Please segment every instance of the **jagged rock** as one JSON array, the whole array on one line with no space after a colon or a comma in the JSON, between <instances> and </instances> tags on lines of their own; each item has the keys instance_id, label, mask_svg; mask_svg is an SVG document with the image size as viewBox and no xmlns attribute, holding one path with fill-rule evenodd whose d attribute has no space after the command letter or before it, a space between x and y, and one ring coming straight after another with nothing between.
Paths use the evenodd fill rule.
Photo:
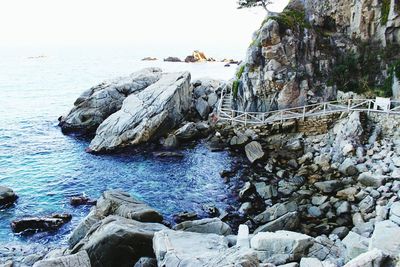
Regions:
<instances>
[{"instance_id":1,"label":"jagged rock","mask_svg":"<svg viewBox=\"0 0 400 267\"><path fill-rule=\"evenodd\" d=\"M124 218L119 216L111 215L102 220L101 222L92 227L85 237L78 243L73 248L71 252L74 253L85 250L88 253L92 266L130 266L142 257L153 257L154 255L152 248L153 244L152 241L154 233L168 228L158 223L144 223Z\"/></svg>"},{"instance_id":2,"label":"jagged rock","mask_svg":"<svg viewBox=\"0 0 400 267\"><path fill-rule=\"evenodd\" d=\"M176 137L180 140L187 141L192 140L196 138L201 135L201 133L198 128L196 123L190 122L189 122L177 130L174 133Z\"/></svg>"},{"instance_id":3,"label":"jagged rock","mask_svg":"<svg viewBox=\"0 0 400 267\"><path fill-rule=\"evenodd\" d=\"M361 212L361 213L365 214L371 212L375 209L375 202L374 198L370 196L366 196L359 204L359 208Z\"/></svg>"},{"instance_id":4,"label":"jagged rock","mask_svg":"<svg viewBox=\"0 0 400 267\"><path fill-rule=\"evenodd\" d=\"M367 252L369 243L369 239L357 234L357 233L351 231L342 241L346 248L346 257L347 261L348 261L354 258L363 253Z\"/></svg>"},{"instance_id":5,"label":"jagged rock","mask_svg":"<svg viewBox=\"0 0 400 267\"><path fill-rule=\"evenodd\" d=\"M300 265L300 267L324 267L323 263L318 259L316 258L301 258Z\"/></svg>"},{"instance_id":6,"label":"jagged rock","mask_svg":"<svg viewBox=\"0 0 400 267\"><path fill-rule=\"evenodd\" d=\"M141 257L137 263L133 266L135 267L157 267L157 261L155 258Z\"/></svg>"},{"instance_id":7,"label":"jagged rock","mask_svg":"<svg viewBox=\"0 0 400 267\"><path fill-rule=\"evenodd\" d=\"M0 206L7 206L14 203L18 198L18 197L13 190L7 187L1 186L0 187Z\"/></svg>"},{"instance_id":8,"label":"jagged rock","mask_svg":"<svg viewBox=\"0 0 400 267\"><path fill-rule=\"evenodd\" d=\"M190 83L190 75L187 71L182 73L176 73L164 74L159 81L158 81L139 93L128 96L124 101L121 110L108 117L97 129L96 134L89 147L90 151L95 152L103 152L131 145L137 145L161 136L168 132L181 122L189 108L191 100Z\"/></svg>"},{"instance_id":9,"label":"jagged rock","mask_svg":"<svg viewBox=\"0 0 400 267\"><path fill-rule=\"evenodd\" d=\"M370 239L369 248L370 249L376 248L382 250L382 252L394 258L398 256L400 252L400 227L396 224L389 220L377 222L373 233Z\"/></svg>"},{"instance_id":10,"label":"jagged rock","mask_svg":"<svg viewBox=\"0 0 400 267\"><path fill-rule=\"evenodd\" d=\"M208 102L202 98L200 98L196 100L195 106L196 110L202 119L207 119L209 114L211 111L211 109Z\"/></svg>"},{"instance_id":11,"label":"jagged rock","mask_svg":"<svg viewBox=\"0 0 400 267\"><path fill-rule=\"evenodd\" d=\"M34 267L77 267L75 266L84 267L91 267L90 260L86 251L81 251L77 253L72 255L69 255L53 258L41 260L37 262L32 266Z\"/></svg>"},{"instance_id":12,"label":"jagged rock","mask_svg":"<svg viewBox=\"0 0 400 267\"><path fill-rule=\"evenodd\" d=\"M160 79L162 73L161 69L155 68L148 68L132 74L130 76L118 78L109 82L104 82L85 91L74 103L74 107L67 116L63 117L62 116L59 124L63 132L70 132L77 131L85 133L95 132L99 125L112 114L121 109L123 101L131 94L135 94L143 90Z\"/></svg>"},{"instance_id":13,"label":"jagged rock","mask_svg":"<svg viewBox=\"0 0 400 267\"><path fill-rule=\"evenodd\" d=\"M289 231L297 229L300 223L300 217L298 213L299 212L290 212L286 214L257 228L254 232L256 234L260 232L274 232L280 230L285 230Z\"/></svg>"},{"instance_id":14,"label":"jagged rock","mask_svg":"<svg viewBox=\"0 0 400 267\"><path fill-rule=\"evenodd\" d=\"M144 203L133 198L127 193L117 190L110 190L102 193L102 195L97 202L96 206L91 211L79 224L73 231L68 240L70 248L74 247L89 231L93 225L94 225L104 218L110 215L119 215L119 216L143 222L154 222L158 223L162 222L163 218L161 214Z\"/></svg>"},{"instance_id":15,"label":"jagged rock","mask_svg":"<svg viewBox=\"0 0 400 267\"><path fill-rule=\"evenodd\" d=\"M253 163L257 160L262 158L265 154L262 148L261 144L256 141L253 141L245 146L245 150L247 157L251 163Z\"/></svg>"},{"instance_id":16,"label":"jagged rock","mask_svg":"<svg viewBox=\"0 0 400 267\"><path fill-rule=\"evenodd\" d=\"M70 202L70 203L72 206L89 205L94 205L96 204L96 200L93 200L87 197L83 196L80 196L76 197L71 197Z\"/></svg>"},{"instance_id":17,"label":"jagged rock","mask_svg":"<svg viewBox=\"0 0 400 267\"><path fill-rule=\"evenodd\" d=\"M292 261L298 260L308 254L308 249L312 246L313 242L312 238L306 235L293 232L285 231L278 231L274 233L270 232L261 232L256 234L251 240L251 248L257 251L257 255L259 256L260 260L278 265L279 264L283 264Z\"/></svg>"},{"instance_id":18,"label":"jagged rock","mask_svg":"<svg viewBox=\"0 0 400 267\"><path fill-rule=\"evenodd\" d=\"M358 170L355 165L355 164L352 159L348 158L339 166L339 171L343 174L349 176L353 176L357 174L358 174Z\"/></svg>"},{"instance_id":19,"label":"jagged rock","mask_svg":"<svg viewBox=\"0 0 400 267\"><path fill-rule=\"evenodd\" d=\"M385 260L387 257L381 250L377 249L373 249L358 256L347 263L344 267L369 267L384 266Z\"/></svg>"},{"instance_id":20,"label":"jagged rock","mask_svg":"<svg viewBox=\"0 0 400 267\"><path fill-rule=\"evenodd\" d=\"M169 135L168 136L165 140L164 139L163 146L167 149L172 149L177 147L178 145L178 141L176 136L171 134Z\"/></svg>"},{"instance_id":21,"label":"jagged rock","mask_svg":"<svg viewBox=\"0 0 400 267\"><path fill-rule=\"evenodd\" d=\"M231 235L232 230L229 225L223 222L218 218L206 218L206 219L191 221L186 221L176 225L174 228L176 230L187 231L191 232L204 233L210 233L227 236L226 235Z\"/></svg>"},{"instance_id":22,"label":"jagged rock","mask_svg":"<svg viewBox=\"0 0 400 267\"><path fill-rule=\"evenodd\" d=\"M69 214L57 214L47 217L39 217L25 218L12 221L11 224L12 231L17 233L26 232L49 231L53 231L59 229L63 225L71 220L72 216Z\"/></svg>"},{"instance_id":23,"label":"jagged rock","mask_svg":"<svg viewBox=\"0 0 400 267\"><path fill-rule=\"evenodd\" d=\"M331 193L337 191L341 187L343 186L341 182L336 180L331 180L329 181L318 182L313 185L318 188L321 192L326 193Z\"/></svg>"},{"instance_id":24,"label":"jagged rock","mask_svg":"<svg viewBox=\"0 0 400 267\"><path fill-rule=\"evenodd\" d=\"M399 225L400 225L400 202L396 202L392 204L390 208L390 220L394 222Z\"/></svg>"},{"instance_id":25,"label":"jagged rock","mask_svg":"<svg viewBox=\"0 0 400 267\"><path fill-rule=\"evenodd\" d=\"M192 221L197 219L198 217L197 213L195 212L190 212L184 211L186 212L181 212L173 216L175 222L180 223L186 221Z\"/></svg>"},{"instance_id":26,"label":"jagged rock","mask_svg":"<svg viewBox=\"0 0 400 267\"><path fill-rule=\"evenodd\" d=\"M255 217L254 216L254 221L259 224L270 222L277 219L282 216L290 212L294 212L297 211L298 207L296 203L294 202L285 202L283 203L278 203L266 209L266 210Z\"/></svg>"},{"instance_id":27,"label":"jagged rock","mask_svg":"<svg viewBox=\"0 0 400 267\"><path fill-rule=\"evenodd\" d=\"M276 187L273 185L267 185L266 183L262 182L258 183L255 183L255 187L258 194L264 199L270 199L274 197L277 197L278 193Z\"/></svg>"},{"instance_id":28,"label":"jagged rock","mask_svg":"<svg viewBox=\"0 0 400 267\"><path fill-rule=\"evenodd\" d=\"M329 261L336 264L336 266L343 266L345 261L345 247L339 239L331 239L324 235L322 235L315 238L313 246L309 250L307 257L312 257L317 258L321 261Z\"/></svg>"}]
</instances>

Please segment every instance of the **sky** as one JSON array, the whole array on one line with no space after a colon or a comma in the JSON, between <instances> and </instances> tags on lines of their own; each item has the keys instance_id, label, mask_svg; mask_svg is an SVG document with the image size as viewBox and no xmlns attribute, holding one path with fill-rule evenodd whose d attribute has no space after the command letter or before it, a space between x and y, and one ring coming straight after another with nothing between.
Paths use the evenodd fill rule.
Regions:
<instances>
[{"instance_id":1,"label":"sky","mask_svg":"<svg viewBox=\"0 0 400 267\"><path fill-rule=\"evenodd\" d=\"M236 0L205 0L201 1L187 0L154 0L150 1L126 0L0 0L0 44L24 46L46 45L134 45L138 47L163 46L167 49L174 49L174 47L193 47L193 49L233 49L246 46L251 42L252 33L257 29L267 13L262 8L244 9L238 10ZM270 9L274 11L281 11L286 5L289 0L276 0Z\"/></svg>"}]
</instances>

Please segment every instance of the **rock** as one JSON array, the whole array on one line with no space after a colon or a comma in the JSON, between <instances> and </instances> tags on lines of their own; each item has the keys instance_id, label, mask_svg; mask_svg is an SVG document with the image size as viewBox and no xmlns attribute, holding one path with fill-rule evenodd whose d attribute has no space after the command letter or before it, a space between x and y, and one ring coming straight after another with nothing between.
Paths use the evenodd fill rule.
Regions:
<instances>
[{"instance_id":1,"label":"rock","mask_svg":"<svg viewBox=\"0 0 400 267\"><path fill-rule=\"evenodd\" d=\"M349 176L353 176L358 174L358 170L355 165L355 164L352 159L348 158L339 166L339 171L343 174Z\"/></svg>"},{"instance_id":2,"label":"rock","mask_svg":"<svg viewBox=\"0 0 400 267\"><path fill-rule=\"evenodd\" d=\"M331 180L329 181L318 182L313 185L321 191L321 192L326 193L332 193L336 191L342 187L342 183L340 181L334 180Z\"/></svg>"},{"instance_id":3,"label":"rock","mask_svg":"<svg viewBox=\"0 0 400 267\"><path fill-rule=\"evenodd\" d=\"M227 236L226 235L231 235L232 230L229 225L223 222L218 218L206 218L206 219L191 221L186 221L176 225L173 230L177 230L186 231L200 233L210 233Z\"/></svg>"},{"instance_id":4,"label":"rock","mask_svg":"<svg viewBox=\"0 0 400 267\"><path fill-rule=\"evenodd\" d=\"M310 216L313 217L318 218L322 216L322 212L321 211L318 207L314 206L310 206L312 207L309 207L307 211Z\"/></svg>"},{"instance_id":5,"label":"rock","mask_svg":"<svg viewBox=\"0 0 400 267\"><path fill-rule=\"evenodd\" d=\"M249 141L249 137L246 135L238 132L235 136L233 136L230 142L230 145L233 146L240 146L245 144Z\"/></svg>"},{"instance_id":6,"label":"rock","mask_svg":"<svg viewBox=\"0 0 400 267\"><path fill-rule=\"evenodd\" d=\"M312 238L306 235L293 232L285 231L278 231L274 233L270 232L265 232L257 233L251 240L251 248L256 250L260 260L271 263L276 264L283 264L292 261L296 261L308 254L308 249L312 246L313 242Z\"/></svg>"},{"instance_id":7,"label":"rock","mask_svg":"<svg viewBox=\"0 0 400 267\"><path fill-rule=\"evenodd\" d=\"M174 135L170 134L164 141L163 144L164 148L169 149L173 149L177 147L179 143L178 142L177 137Z\"/></svg>"},{"instance_id":8,"label":"rock","mask_svg":"<svg viewBox=\"0 0 400 267\"><path fill-rule=\"evenodd\" d=\"M32 266L34 267L78 267L76 266L83 267L91 267L90 260L86 251L81 251L77 253L76 254L53 258L49 259L45 259L37 262Z\"/></svg>"},{"instance_id":9,"label":"rock","mask_svg":"<svg viewBox=\"0 0 400 267\"><path fill-rule=\"evenodd\" d=\"M219 97L216 93L212 93L208 95L208 99L207 100L210 107L215 107L218 102L219 98Z\"/></svg>"},{"instance_id":10,"label":"rock","mask_svg":"<svg viewBox=\"0 0 400 267\"><path fill-rule=\"evenodd\" d=\"M286 214L272 221L271 221L264 225L258 227L254 232L254 234L256 234L260 232L274 232L280 230L282 230L293 231L297 229L300 223L300 217L298 212L290 212Z\"/></svg>"},{"instance_id":11,"label":"rock","mask_svg":"<svg viewBox=\"0 0 400 267\"><path fill-rule=\"evenodd\" d=\"M141 60L143 61L154 61L159 60L157 58L153 57L146 57Z\"/></svg>"},{"instance_id":12,"label":"rock","mask_svg":"<svg viewBox=\"0 0 400 267\"><path fill-rule=\"evenodd\" d=\"M366 196L359 204L359 208L361 212L361 213L365 214L371 212L375 209L375 200L370 196Z\"/></svg>"},{"instance_id":13,"label":"rock","mask_svg":"<svg viewBox=\"0 0 400 267\"><path fill-rule=\"evenodd\" d=\"M154 255L152 248L152 241L154 233L168 228L158 223L144 223L124 218L119 216L111 215L102 220L101 222L92 227L85 237L79 243L75 245L71 252L74 253L85 250L88 253L92 266L128 266L137 261L142 257L153 257Z\"/></svg>"},{"instance_id":14,"label":"rock","mask_svg":"<svg viewBox=\"0 0 400 267\"><path fill-rule=\"evenodd\" d=\"M153 156L155 157L162 158L183 158L184 156L185 155L179 152L167 151L162 151L160 152L153 152Z\"/></svg>"},{"instance_id":15,"label":"rock","mask_svg":"<svg viewBox=\"0 0 400 267\"><path fill-rule=\"evenodd\" d=\"M275 220L284 215L290 212L294 212L297 211L298 207L296 203L294 202L285 202L283 203L278 203L270 207L269 207L263 212L254 217L254 219L253 219L256 223L261 224L269 222Z\"/></svg>"},{"instance_id":16,"label":"rock","mask_svg":"<svg viewBox=\"0 0 400 267\"><path fill-rule=\"evenodd\" d=\"M135 267L157 267L157 261L155 258L141 257L137 263L133 266Z\"/></svg>"},{"instance_id":17,"label":"rock","mask_svg":"<svg viewBox=\"0 0 400 267\"><path fill-rule=\"evenodd\" d=\"M12 221L11 224L12 231L16 233L22 233L20 232L28 233L40 231L54 231L58 229L63 225L71 220L72 216L69 214L57 214L47 217L37 217L25 218Z\"/></svg>"},{"instance_id":18,"label":"rock","mask_svg":"<svg viewBox=\"0 0 400 267\"><path fill-rule=\"evenodd\" d=\"M400 202L396 202L392 204L390 208L390 220L394 222L399 225L400 225Z\"/></svg>"},{"instance_id":19,"label":"rock","mask_svg":"<svg viewBox=\"0 0 400 267\"><path fill-rule=\"evenodd\" d=\"M355 196L358 192L358 188L354 187L348 187L350 188L346 188L337 192L336 196L341 199L344 199L350 201L355 201Z\"/></svg>"},{"instance_id":20,"label":"rock","mask_svg":"<svg viewBox=\"0 0 400 267\"><path fill-rule=\"evenodd\" d=\"M344 226L340 226L342 227L338 227L334 229L331 233L331 234L336 235L341 239L342 239L348 235L349 231L348 227Z\"/></svg>"},{"instance_id":21,"label":"rock","mask_svg":"<svg viewBox=\"0 0 400 267\"><path fill-rule=\"evenodd\" d=\"M253 186L250 182L246 182L244 186L240 189L239 194L239 198L242 199L243 199L249 196L252 192L254 187Z\"/></svg>"},{"instance_id":22,"label":"rock","mask_svg":"<svg viewBox=\"0 0 400 267\"><path fill-rule=\"evenodd\" d=\"M199 132L197 128L195 123L191 122L189 122L177 130L175 131L174 135L180 140L187 141L192 140L198 137L200 133Z\"/></svg>"},{"instance_id":23,"label":"rock","mask_svg":"<svg viewBox=\"0 0 400 267\"><path fill-rule=\"evenodd\" d=\"M349 203L346 201L342 202L338 207L337 206L336 213L338 216L341 215L349 213L351 211L351 207Z\"/></svg>"},{"instance_id":24,"label":"rock","mask_svg":"<svg viewBox=\"0 0 400 267\"><path fill-rule=\"evenodd\" d=\"M316 258L301 258L300 265L300 267L324 267L323 263L318 259Z\"/></svg>"},{"instance_id":25,"label":"rock","mask_svg":"<svg viewBox=\"0 0 400 267\"><path fill-rule=\"evenodd\" d=\"M376 248L382 250L382 252L394 258L398 257L400 250L400 227L393 222L389 220L378 222L375 224L375 228L370 240L369 245L369 250Z\"/></svg>"},{"instance_id":26,"label":"rock","mask_svg":"<svg viewBox=\"0 0 400 267\"><path fill-rule=\"evenodd\" d=\"M188 72L178 73L164 74L161 79L144 90L137 94L128 96L124 101L121 110L111 115L98 127L95 137L90 144L89 149L92 152L102 152L133 145L138 145L161 136L167 133L182 121L189 109L191 101L190 82L190 75Z\"/></svg>"},{"instance_id":27,"label":"rock","mask_svg":"<svg viewBox=\"0 0 400 267\"><path fill-rule=\"evenodd\" d=\"M324 196L318 195L320 196L313 196L311 200L311 202L312 204L317 206L321 205L326 202L326 201L328 198L328 196Z\"/></svg>"},{"instance_id":28,"label":"rock","mask_svg":"<svg viewBox=\"0 0 400 267\"><path fill-rule=\"evenodd\" d=\"M365 186L370 186L376 188L377 188L385 183L386 177L381 175L372 174L371 172L362 172L358 177L358 182L359 182Z\"/></svg>"},{"instance_id":29,"label":"rock","mask_svg":"<svg viewBox=\"0 0 400 267\"><path fill-rule=\"evenodd\" d=\"M357 234L357 233L351 231L342 241L346 248L346 257L347 261L348 261L358 256L363 253L367 252L369 243L369 239Z\"/></svg>"},{"instance_id":30,"label":"rock","mask_svg":"<svg viewBox=\"0 0 400 267\"><path fill-rule=\"evenodd\" d=\"M180 223L186 221L192 221L197 219L198 217L197 213L193 212L186 212L186 211L177 214L173 216L175 222Z\"/></svg>"},{"instance_id":31,"label":"rock","mask_svg":"<svg viewBox=\"0 0 400 267\"><path fill-rule=\"evenodd\" d=\"M182 62L181 59L180 59L177 57L168 57L164 59L164 62Z\"/></svg>"},{"instance_id":32,"label":"rock","mask_svg":"<svg viewBox=\"0 0 400 267\"><path fill-rule=\"evenodd\" d=\"M96 205L96 200L91 200L90 198L83 196L79 196L77 197L71 197L70 202L70 203L72 206L89 205Z\"/></svg>"},{"instance_id":33,"label":"rock","mask_svg":"<svg viewBox=\"0 0 400 267\"><path fill-rule=\"evenodd\" d=\"M377 249L373 249L358 256L347 263L344 267L370 267L385 266L384 264L387 257L381 250Z\"/></svg>"},{"instance_id":34,"label":"rock","mask_svg":"<svg viewBox=\"0 0 400 267\"><path fill-rule=\"evenodd\" d=\"M255 183L255 187L258 194L264 199L270 199L274 197L277 197L278 193L276 187L272 185L267 185L266 183L262 182L258 183Z\"/></svg>"},{"instance_id":35,"label":"rock","mask_svg":"<svg viewBox=\"0 0 400 267\"><path fill-rule=\"evenodd\" d=\"M252 203L250 202L246 202L242 204L239 209L239 213L244 214L250 213L249 212L252 208Z\"/></svg>"},{"instance_id":36,"label":"rock","mask_svg":"<svg viewBox=\"0 0 400 267\"><path fill-rule=\"evenodd\" d=\"M90 213L82 220L80 222L78 225L72 232L68 239L68 244L71 249L81 240L82 240L89 231L93 225L97 223L102 219L104 218L104 214L99 214L96 209L92 209Z\"/></svg>"},{"instance_id":37,"label":"rock","mask_svg":"<svg viewBox=\"0 0 400 267\"><path fill-rule=\"evenodd\" d=\"M251 163L253 163L257 160L261 159L265 154L262 148L261 144L256 141L253 141L245 146L245 150L247 157Z\"/></svg>"},{"instance_id":38,"label":"rock","mask_svg":"<svg viewBox=\"0 0 400 267\"><path fill-rule=\"evenodd\" d=\"M161 69L155 68L149 68L134 73L129 76L118 78L109 82L104 82L85 91L75 102L73 108L66 117L61 117L59 125L64 133L72 132L93 133L101 123L111 115L121 109L123 102L129 95L138 93L159 80L162 73Z\"/></svg>"},{"instance_id":39,"label":"rock","mask_svg":"<svg viewBox=\"0 0 400 267\"><path fill-rule=\"evenodd\" d=\"M13 190L7 187L1 186L0 187L0 207L3 206L7 206L13 204L18 198L18 197Z\"/></svg>"},{"instance_id":40,"label":"rock","mask_svg":"<svg viewBox=\"0 0 400 267\"><path fill-rule=\"evenodd\" d=\"M211 109L207 101L202 98L200 98L196 100L195 104L195 108L198 113L202 119L207 119L209 114L211 111Z\"/></svg>"}]
</instances>

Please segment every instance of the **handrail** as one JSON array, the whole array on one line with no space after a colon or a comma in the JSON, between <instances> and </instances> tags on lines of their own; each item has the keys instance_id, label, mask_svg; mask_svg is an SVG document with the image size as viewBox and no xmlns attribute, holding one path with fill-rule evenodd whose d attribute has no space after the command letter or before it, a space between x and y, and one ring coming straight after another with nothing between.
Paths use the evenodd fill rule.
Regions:
<instances>
[{"instance_id":1,"label":"handrail","mask_svg":"<svg viewBox=\"0 0 400 267\"><path fill-rule=\"evenodd\" d=\"M244 123L245 125L250 124L270 124L278 121L282 122L294 119L303 119L314 116L325 116L336 113L355 111L362 111L380 113L384 113L388 115L400 115L400 100L391 100L388 106L383 108L384 110L377 109L378 105L375 99L350 99L346 101L336 101L324 102L302 106L276 110L265 112L250 112L231 109L223 109L222 103L227 95L232 96L226 93L225 87L221 92L221 99L218 108L218 116L219 120L227 120L227 121Z\"/></svg>"}]
</instances>

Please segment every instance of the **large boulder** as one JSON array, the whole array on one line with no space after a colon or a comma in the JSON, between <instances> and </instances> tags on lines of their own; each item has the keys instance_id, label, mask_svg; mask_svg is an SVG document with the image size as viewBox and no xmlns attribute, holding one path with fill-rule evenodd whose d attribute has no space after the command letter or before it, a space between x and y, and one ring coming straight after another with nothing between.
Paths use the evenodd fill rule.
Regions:
<instances>
[{"instance_id":1,"label":"large boulder","mask_svg":"<svg viewBox=\"0 0 400 267\"><path fill-rule=\"evenodd\" d=\"M228 240L222 236L214 234L205 234L167 230L163 230L154 234L154 250L158 262L158 266L172 267L179 266L211 266L215 267L220 266L258 266L258 260L254 251L248 249L228 248Z\"/></svg>"},{"instance_id":2,"label":"large boulder","mask_svg":"<svg viewBox=\"0 0 400 267\"><path fill-rule=\"evenodd\" d=\"M99 152L110 151L115 149L132 145L137 145L162 136L181 123L190 107L191 102L190 79L190 73L186 72L176 73L164 74L160 80L139 93L128 96L124 101L121 110L113 114L104 121L97 129L96 134L88 149L93 152Z\"/></svg>"},{"instance_id":3,"label":"large boulder","mask_svg":"<svg viewBox=\"0 0 400 267\"><path fill-rule=\"evenodd\" d=\"M119 110L127 96L137 93L143 90L160 79L162 72L160 68L149 68L137 72L125 77L121 77L108 82L104 82L87 90L75 101L74 106L67 116L61 117L59 125L60 125L63 132L80 131L78 132L89 133L95 132L98 126L108 117Z\"/></svg>"},{"instance_id":4,"label":"large boulder","mask_svg":"<svg viewBox=\"0 0 400 267\"><path fill-rule=\"evenodd\" d=\"M347 263L344 267L370 267L385 266L385 260L387 257L381 250L377 249L372 250L364 253L353 259Z\"/></svg>"},{"instance_id":5,"label":"large boulder","mask_svg":"<svg viewBox=\"0 0 400 267\"><path fill-rule=\"evenodd\" d=\"M343 243L346 249L346 259L349 260L355 258L361 254L367 252L368 248L369 239L351 231L348 234L343 240Z\"/></svg>"},{"instance_id":6,"label":"large boulder","mask_svg":"<svg viewBox=\"0 0 400 267\"><path fill-rule=\"evenodd\" d=\"M118 215L125 218L143 222L148 222L161 223L163 219L162 215L157 211L153 209L146 204L133 198L127 193L117 190L110 190L104 192L97 202L96 206L91 211L79 224L73 231L68 241L70 248L74 247L89 231L94 225L109 215Z\"/></svg>"},{"instance_id":7,"label":"large boulder","mask_svg":"<svg viewBox=\"0 0 400 267\"><path fill-rule=\"evenodd\" d=\"M29 233L27 232L50 231L54 231L58 229L66 223L70 221L73 217L69 214L55 214L55 215L44 217L29 217L15 220L11 222L11 227L14 232L19 233L24 232Z\"/></svg>"},{"instance_id":8,"label":"large boulder","mask_svg":"<svg viewBox=\"0 0 400 267\"><path fill-rule=\"evenodd\" d=\"M173 229L178 230L193 232L202 233L212 233L220 235L230 235L232 231L232 230L229 225L223 222L218 218L206 218L206 219L191 221L186 221L176 225Z\"/></svg>"},{"instance_id":9,"label":"large boulder","mask_svg":"<svg viewBox=\"0 0 400 267\"><path fill-rule=\"evenodd\" d=\"M37 262L32 266L35 267L78 267L76 266L83 267L91 267L90 260L86 251L81 251L75 254L46 259Z\"/></svg>"},{"instance_id":10,"label":"large boulder","mask_svg":"<svg viewBox=\"0 0 400 267\"><path fill-rule=\"evenodd\" d=\"M12 204L16 201L18 197L13 190L7 187L1 186L0 187L0 206L6 206Z\"/></svg>"},{"instance_id":11,"label":"large boulder","mask_svg":"<svg viewBox=\"0 0 400 267\"><path fill-rule=\"evenodd\" d=\"M160 223L144 223L124 218L119 216L111 215L104 219L99 223L92 227L85 237L72 249L72 254L84 250L88 253L92 266L131 266L142 257L154 257L152 240L155 233L168 228Z\"/></svg>"},{"instance_id":12,"label":"large boulder","mask_svg":"<svg viewBox=\"0 0 400 267\"><path fill-rule=\"evenodd\" d=\"M377 222L373 233L370 239L369 246L369 250L376 248L382 251L386 254L394 258L398 257L400 253L400 227L395 223L389 220Z\"/></svg>"},{"instance_id":13,"label":"large boulder","mask_svg":"<svg viewBox=\"0 0 400 267\"><path fill-rule=\"evenodd\" d=\"M274 233L272 232L261 232L256 234L251 240L251 247L256 251L258 256L260 260L278 265L286 263L292 261L296 261L303 257L307 254L309 249L313 244L313 239L309 236L303 234L287 231L278 231Z\"/></svg>"}]
</instances>

